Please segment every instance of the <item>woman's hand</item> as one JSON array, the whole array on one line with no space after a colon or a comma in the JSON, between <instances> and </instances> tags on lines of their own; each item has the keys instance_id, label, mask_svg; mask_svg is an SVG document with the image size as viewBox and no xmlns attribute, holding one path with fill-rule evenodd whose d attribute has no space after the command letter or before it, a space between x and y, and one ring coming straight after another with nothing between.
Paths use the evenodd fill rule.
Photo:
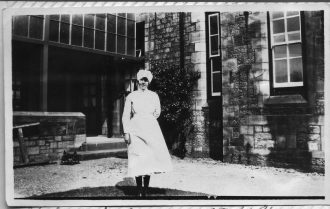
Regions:
<instances>
[{"instance_id":1,"label":"woman's hand","mask_svg":"<svg viewBox=\"0 0 330 209\"><path fill-rule=\"evenodd\" d=\"M124 136L125 143L128 145L131 143L130 134L129 133L125 133Z\"/></svg>"},{"instance_id":2,"label":"woman's hand","mask_svg":"<svg viewBox=\"0 0 330 209\"><path fill-rule=\"evenodd\" d=\"M153 114L153 115L156 119L161 115L156 111L154 111Z\"/></svg>"}]
</instances>

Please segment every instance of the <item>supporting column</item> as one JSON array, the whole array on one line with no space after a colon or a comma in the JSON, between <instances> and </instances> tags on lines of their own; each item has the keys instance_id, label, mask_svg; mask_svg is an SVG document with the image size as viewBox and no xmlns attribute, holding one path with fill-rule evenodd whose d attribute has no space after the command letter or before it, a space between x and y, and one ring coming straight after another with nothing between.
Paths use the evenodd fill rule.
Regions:
<instances>
[{"instance_id":1,"label":"supporting column","mask_svg":"<svg viewBox=\"0 0 330 209\"><path fill-rule=\"evenodd\" d=\"M115 137L119 137L121 134L121 100L122 100L120 92L121 91L120 86L120 85L121 80L120 71L118 67L119 63L116 63L114 69L114 73L112 83L113 81L113 87L112 85L113 91L113 98L112 103L113 107L112 112L112 135Z\"/></svg>"},{"instance_id":2,"label":"supporting column","mask_svg":"<svg viewBox=\"0 0 330 209\"><path fill-rule=\"evenodd\" d=\"M108 94L107 83L107 79L106 64L103 67L101 75L101 111L100 118L101 116L102 129L101 134L105 136L108 136L108 100L107 96ZM105 63L107 62L103 62Z\"/></svg>"},{"instance_id":3,"label":"supporting column","mask_svg":"<svg viewBox=\"0 0 330 209\"><path fill-rule=\"evenodd\" d=\"M45 18L44 38L45 44L43 45L42 54L42 59L40 79L41 83L40 102L41 103L40 106L41 111L47 111L48 107L47 101L48 99L47 92L48 94L48 61L49 47L48 43L49 37L49 25L50 21L49 20L49 16L46 15Z\"/></svg>"}]
</instances>

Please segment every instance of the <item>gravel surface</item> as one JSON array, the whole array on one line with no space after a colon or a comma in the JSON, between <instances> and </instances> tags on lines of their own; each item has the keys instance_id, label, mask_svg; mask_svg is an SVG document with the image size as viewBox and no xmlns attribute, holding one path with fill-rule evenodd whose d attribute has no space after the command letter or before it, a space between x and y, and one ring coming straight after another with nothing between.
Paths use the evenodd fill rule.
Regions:
<instances>
[{"instance_id":1,"label":"gravel surface","mask_svg":"<svg viewBox=\"0 0 330 209\"><path fill-rule=\"evenodd\" d=\"M174 171L166 174L152 175L150 185L151 187L168 188L185 191L206 193L206 194L222 196L324 196L324 175L316 173L302 173L292 169L252 166L247 166L235 164L229 164L209 159L191 159L187 158L183 160L173 157ZM75 165L61 165L57 164L19 168L14 169L14 184L15 198L29 197L35 195L67 191L84 187L102 187L120 185L134 185L134 179L125 178L127 163L127 159L113 158L105 158L95 160L83 161L79 164Z\"/></svg>"}]
</instances>

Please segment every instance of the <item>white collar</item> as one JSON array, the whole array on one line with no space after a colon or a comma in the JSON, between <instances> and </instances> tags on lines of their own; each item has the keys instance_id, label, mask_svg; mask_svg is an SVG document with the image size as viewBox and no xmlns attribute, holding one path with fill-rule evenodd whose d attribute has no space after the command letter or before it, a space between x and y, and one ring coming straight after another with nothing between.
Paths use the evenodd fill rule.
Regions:
<instances>
[{"instance_id":1,"label":"white collar","mask_svg":"<svg viewBox=\"0 0 330 209\"><path fill-rule=\"evenodd\" d=\"M139 92L144 93L148 92L150 90L148 89L144 90L144 91L140 89L138 89Z\"/></svg>"}]
</instances>

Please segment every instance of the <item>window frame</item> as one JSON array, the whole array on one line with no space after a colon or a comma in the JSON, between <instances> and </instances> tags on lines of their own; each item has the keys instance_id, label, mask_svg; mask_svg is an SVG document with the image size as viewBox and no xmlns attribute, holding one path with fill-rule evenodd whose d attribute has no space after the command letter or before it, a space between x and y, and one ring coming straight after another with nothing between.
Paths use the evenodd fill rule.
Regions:
<instances>
[{"instance_id":1,"label":"window frame","mask_svg":"<svg viewBox=\"0 0 330 209\"><path fill-rule=\"evenodd\" d=\"M22 15L13 16L12 21L12 31L13 37L21 40L26 39L38 41L41 43L57 44L55 45L84 48L83 49L115 54L119 56L125 56L135 58L137 58L136 52L137 38L136 40L137 30L137 17L135 13L88 13L84 14L78 13L73 14L65 14L43 15ZM30 22L31 16L41 20L42 31L40 31L42 38L35 38L30 36ZM52 26L54 36L50 39L48 34L48 39L45 40L46 17L49 17L49 27ZM21 32L15 32L17 26L16 19L19 20L20 16L24 17L24 27L25 31ZM80 40L73 44L72 37L74 27L78 28L81 35ZM122 19L124 26L125 33L121 34L118 33L118 18ZM108 31L108 21L110 15L114 20L114 31ZM93 27L85 25L85 20L88 15L92 16ZM78 14L78 18L81 18L81 24L73 23L73 16ZM85 30L90 30L91 40L85 40ZM118 41L120 38L123 42L122 51L118 52ZM114 38L112 47L108 46L108 35ZM98 28L96 24L101 17L102 28ZM65 18L65 21L62 19Z\"/></svg>"},{"instance_id":2,"label":"window frame","mask_svg":"<svg viewBox=\"0 0 330 209\"><path fill-rule=\"evenodd\" d=\"M106 48L106 37L107 39L106 33L107 21L107 17L105 13L96 13L94 17L94 46L94 50L99 50L104 51ZM103 49L97 48L97 39L98 33L103 33ZM97 28L97 22L98 18L103 18L104 30Z\"/></svg>"},{"instance_id":3,"label":"window frame","mask_svg":"<svg viewBox=\"0 0 330 209\"><path fill-rule=\"evenodd\" d=\"M215 71L214 73L213 68L213 64L214 62L211 58L210 63L210 67L211 73L210 71L211 77L211 96L221 96L221 90L218 92L214 92L213 90L214 84L213 86L214 82L214 74L220 74L220 78L221 76L221 70L219 71Z\"/></svg>"},{"instance_id":4,"label":"window frame","mask_svg":"<svg viewBox=\"0 0 330 209\"><path fill-rule=\"evenodd\" d=\"M268 48L269 66L270 88L270 96L285 95L299 94L305 97L306 97L307 81L306 74L307 76L306 67L306 61L305 59L306 55L305 44L306 46L305 33L304 27L305 23L304 12L302 11L297 11L299 12L300 20L300 41L296 42L293 41L289 44L295 43L299 43L301 44L301 48L302 70L303 75L302 80L302 85L280 86L282 87L276 86L274 85L275 81L275 72L273 56L273 47L272 43L273 39L271 31L272 29L272 20L270 16L272 12L267 12L267 18ZM287 46L286 48L288 48L288 43Z\"/></svg>"},{"instance_id":5,"label":"window frame","mask_svg":"<svg viewBox=\"0 0 330 209\"><path fill-rule=\"evenodd\" d=\"M70 27L70 45L81 47L85 47L83 46L84 42L84 14L74 14L70 15L71 22ZM80 45L74 44L72 43L72 39L73 29L74 27L81 28L81 36ZM74 15L80 15L81 17L81 25L77 24L73 22L74 19Z\"/></svg>"},{"instance_id":6,"label":"window frame","mask_svg":"<svg viewBox=\"0 0 330 209\"><path fill-rule=\"evenodd\" d=\"M71 45L71 37L72 23L71 16L73 15L67 14L60 14L59 17L59 30L58 43L69 45ZM62 26L64 26L65 25L69 25L68 32L68 43L62 42L61 30ZM62 18L67 15L69 16L69 21L67 22L63 21Z\"/></svg>"},{"instance_id":7,"label":"window frame","mask_svg":"<svg viewBox=\"0 0 330 209\"><path fill-rule=\"evenodd\" d=\"M208 99L214 99L218 98L222 96L222 68L221 64L222 60L221 49L220 45L221 43L220 12L206 12L205 15L206 23L205 21L206 27L206 56L207 76L207 95ZM217 16L217 20L218 32L216 35L218 36L218 53L216 54L211 55L211 38L210 31L211 33L210 22L210 18L213 16ZM214 89L214 74L220 74L220 84L220 91L218 92L214 92L213 87ZM213 71L213 63L215 59L219 59L220 64L219 69L218 71ZM214 33L213 36L215 36Z\"/></svg>"},{"instance_id":8,"label":"window frame","mask_svg":"<svg viewBox=\"0 0 330 209\"><path fill-rule=\"evenodd\" d=\"M22 80L22 73L20 72L13 72L12 83L12 92L13 106L13 110L16 111L20 110L22 105L22 91L23 87Z\"/></svg>"},{"instance_id":9,"label":"window frame","mask_svg":"<svg viewBox=\"0 0 330 209\"><path fill-rule=\"evenodd\" d=\"M215 13L208 15L208 41L209 49L208 51L210 59L211 57L215 57L220 56L220 47L218 46L218 53L213 55L212 56L211 49L212 49L211 44L211 36L218 36L218 44L219 46L220 44L220 14L218 13ZM218 17L217 20L218 31L217 31L218 33L211 35L210 20L212 16L216 16Z\"/></svg>"},{"instance_id":10,"label":"window frame","mask_svg":"<svg viewBox=\"0 0 330 209\"><path fill-rule=\"evenodd\" d=\"M288 11L284 11L283 13L283 17L275 18L270 17L270 36L271 43L270 47L272 51L272 53L271 60L272 58L273 77L274 79L272 80L274 89L275 88L290 87L296 87L303 86L304 84L303 79L304 81L303 60L302 37L302 26L301 15L299 11L297 15L287 16ZM290 81L291 77L290 68L290 60L294 59L298 59L296 58L301 58L302 67L301 71L302 73L302 80L298 82L294 82ZM280 83L276 82L276 73L275 62L279 60L284 60L286 61L287 71L287 82ZM299 19L299 32L300 37L299 40L295 40L291 41L290 42L288 38L290 34L297 34L298 30L288 32L287 29L287 23L289 18L293 18L297 17L300 18ZM301 54L300 56L290 57L289 48L289 46L294 44L300 44L301 46ZM278 21L279 20L284 20L284 32L282 33L278 33L275 35L273 31L273 27L274 21ZM284 57L279 58L275 58L275 52L274 54L275 47L279 47L277 46L285 46L286 52L286 56ZM284 42L279 42L275 43L274 38L276 36L283 36L284 34L285 40ZM272 15L272 12L270 12L270 16Z\"/></svg>"},{"instance_id":11,"label":"window frame","mask_svg":"<svg viewBox=\"0 0 330 209\"><path fill-rule=\"evenodd\" d=\"M17 36L24 37L29 39L36 40L44 41L45 39L45 17L46 19L45 15L17 15L12 17L12 34ZM41 38L38 38L31 36L31 18L33 18L40 19L42 22L41 26L42 28L41 34ZM15 20L20 16L25 17L27 18L26 29L27 29L26 34L22 35L16 35L15 32L17 25L15 25Z\"/></svg>"}]
</instances>

